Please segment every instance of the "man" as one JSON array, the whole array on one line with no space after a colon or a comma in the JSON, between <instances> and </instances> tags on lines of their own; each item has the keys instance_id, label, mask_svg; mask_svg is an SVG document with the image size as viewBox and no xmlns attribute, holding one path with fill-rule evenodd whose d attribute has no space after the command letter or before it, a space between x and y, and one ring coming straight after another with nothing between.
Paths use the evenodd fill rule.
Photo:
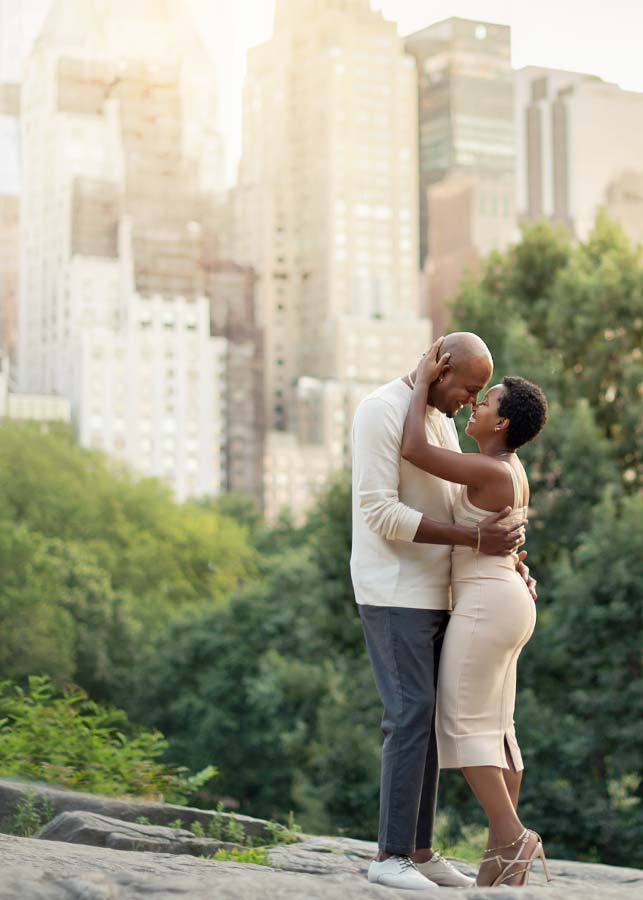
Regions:
<instances>
[{"instance_id":1,"label":"man","mask_svg":"<svg viewBox=\"0 0 643 900\"><path fill-rule=\"evenodd\" d=\"M456 486L418 469L400 458L400 449L405 418L411 399L415 372L377 389L360 403L353 423L353 537L351 575L376 684L384 707L378 855L369 867L369 881L392 887L422 890L443 886L469 886L472 882L434 851L432 844L439 772L435 734L435 695L440 652L450 608L450 557L452 545L478 546L481 552L494 555L512 552L524 539L524 526L505 526L502 521L509 509L485 518L478 529L454 525L452 511ZM459 452L459 441L453 417L464 405L473 404L491 377L494 363L484 341L471 333L454 333L440 340L443 368L427 394L426 434L429 441ZM534 583L521 559L521 573L533 591Z\"/></svg>"}]
</instances>

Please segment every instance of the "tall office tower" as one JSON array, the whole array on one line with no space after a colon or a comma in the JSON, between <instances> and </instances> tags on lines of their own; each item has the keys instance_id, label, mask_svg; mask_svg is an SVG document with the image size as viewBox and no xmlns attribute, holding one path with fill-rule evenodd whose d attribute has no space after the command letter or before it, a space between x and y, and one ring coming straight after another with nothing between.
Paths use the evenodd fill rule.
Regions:
<instances>
[{"instance_id":1,"label":"tall office tower","mask_svg":"<svg viewBox=\"0 0 643 900\"><path fill-rule=\"evenodd\" d=\"M598 208L604 207L621 222L632 240L643 241L643 94L625 91L594 76L578 73L532 67L516 71L516 124L519 153L518 186L518 207L521 214L529 219L547 218L564 223L574 235L582 239L591 231Z\"/></svg>"},{"instance_id":2,"label":"tall office tower","mask_svg":"<svg viewBox=\"0 0 643 900\"><path fill-rule=\"evenodd\" d=\"M409 369L430 340L430 322L420 318L417 288L417 121L415 68L392 24L370 9L369 0L277 0L273 39L250 51L244 92L243 147L236 193L238 245L234 256L256 268L259 319L265 338L264 397L267 427L290 435L268 437L266 490L280 478L292 482L285 466L310 474L311 484L324 476L323 470L312 476L313 449L297 441L298 383L303 376L340 385L359 384L363 393ZM345 423L339 453L331 451L336 442L328 433L318 438L327 470L345 462L349 437L349 422ZM291 454L270 451L287 443ZM303 487L295 503L300 508L305 502ZM293 468L292 456L299 454L301 465Z\"/></svg>"},{"instance_id":3,"label":"tall office tower","mask_svg":"<svg viewBox=\"0 0 643 900\"><path fill-rule=\"evenodd\" d=\"M20 160L19 129L19 86L25 62L40 29L51 0L0 0L0 352L6 359L4 373L8 385L9 373L14 374L10 364L15 354L19 247L18 241Z\"/></svg>"},{"instance_id":4,"label":"tall office tower","mask_svg":"<svg viewBox=\"0 0 643 900\"><path fill-rule=\"evenodd\" d=\"M416 58L418 75L420 200L420 261L424 268L423 298L429 307L435 331L443 331L448 325L447 301L456 293L461 276L467 268L475 269L481 258L493 248L505 246L515 236L515 207L514 194L515 160L513 83L510 55L510 30L507 26L450 17L406 38L406 50Z\"/></svg>"},{"instance_id":5,"label":"tall office tower","mask_svg":"<svg viewBox=\"0 0 643 900\"><path fill-rule=\"evenodd\" d=\"M227 437L225 449L226 491L250 494L262 503L262 472L264 444L263 410L263 351L262 334L256 323L255 296L255 274L253 270L230 261L215 261L208 274L208 294L211 298L211 332L227 340L226 373L225 433Z\"/></svg>"},{"instance_id":6,"label":"tall office tower","mask_svg":"<svg viewBox=\"0 0 643 900\"><path fill-rule=\"evenodd\" d=\"M0 83L0 356L13 357L15 349L17 308L19 235L19 148L18 140L19 118L19 91L17 85Z\"/></svg>"},{"instance_id":7,"label":"tall office tower","mask_svg":"<svg viewBox=\"0 0 643 900\"><path fill-rule=\"evenodd\" d=\"M39 31L42 27L47 12L52 4L52 0L0 0L0 82L20 83L24 65L30 53Z\"/></svg>"},{"instance_id":8,"label":"tall office tower","mask_svg":"<svg viewBox=\"0 0 643 900\"><path fill-rule=\"evenodd\" d=\"M210 335L210 299L206 293L213 237L209 226L213 191L220 185L221 160L212 69L181 0L56 0L26 68L21 97L22 156L21 276L18 329L18 376L21 391L60 395L71 399L73 420L82 443L120 457L142 473L166 478L179 498L217 492L225 482L225 374L227 347L226 338Z\"/></svg>"}]
</instances>

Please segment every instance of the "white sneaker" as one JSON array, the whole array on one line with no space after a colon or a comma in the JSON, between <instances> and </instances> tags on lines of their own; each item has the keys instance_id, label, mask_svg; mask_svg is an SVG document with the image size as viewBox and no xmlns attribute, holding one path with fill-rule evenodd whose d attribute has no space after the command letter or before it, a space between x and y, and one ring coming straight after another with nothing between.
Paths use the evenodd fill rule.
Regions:
<instances>
[{"instance_id":1,"label":"white sneaker","mask_svg":"<svg viewBox=\"0 0 643 900\"><path fill-rule=\"evenodd\" d=\"M408 856L392 856L381 862L373 860L368 867L368 881L374 883L394 888L413 890L430 890L437 889L437 885L419 872L417 867Z\"/></svg>"},{"instance_id":2,"label":"white sneaker","mask_svg":"<svg viewBox=\"0 0 643 900\"><path fill-rule=\"evenodd\" d=\"M424 875L437 885L443 887L459 887L463 888L473 886L475 879L467 876L457 870L448 860L441 856L440 852L435 852L432 858L428 861L424 863L418 863L417 867L420 873Z\"/></svg>"}]
</instances>

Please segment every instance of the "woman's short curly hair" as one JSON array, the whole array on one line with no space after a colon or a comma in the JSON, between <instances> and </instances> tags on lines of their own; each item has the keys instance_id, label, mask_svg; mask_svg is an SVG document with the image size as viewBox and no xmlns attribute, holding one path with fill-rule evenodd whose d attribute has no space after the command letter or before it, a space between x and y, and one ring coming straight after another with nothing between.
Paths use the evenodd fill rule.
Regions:
<instances>
[{"instance_id":1,"label":"woman's short curly hair","mask_svg":"<svg viewBox=\"0 0 643 900\"><path fill-rule=\"evenodd\" d=\"M536 437L545 425L547 419L548 407L546 396L539 386L518 376L505 376L502 382L505 389L498 403L498 414L509 420L506 442L509 450L515 450Z\"/></svg>"}]
</instances>

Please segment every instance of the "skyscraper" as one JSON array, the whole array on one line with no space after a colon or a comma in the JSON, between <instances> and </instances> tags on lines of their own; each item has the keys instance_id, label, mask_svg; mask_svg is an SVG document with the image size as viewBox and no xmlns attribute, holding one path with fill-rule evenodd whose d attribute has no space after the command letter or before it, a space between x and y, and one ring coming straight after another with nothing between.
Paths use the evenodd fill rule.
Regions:
<instances>
[{"instance_id":1,"label":"skyscraper","mask_svg":"<svg viewBox=\"0 0 643 900\"><path fill-rule=\"evenodd\" d=\"M277 0L273 39L250 51L244 92L243 149L236 195L238 244L236 256L256 268L258 309L265 336L265 408L268 427L288 434L268 438L267 487L282 481L284 503L295 478L277 468L286 459L291 472L300 471L314 481L348 460L351 398L407 371L430 341L430 324L419 316L417 228L417 117L415 68L392 24L371 9L367 0ZM305 442L299 432L304 394L307 404L316 393L320 402L337 404L326 421L342 422L340 437L322 429ZM307 491L302 483L293 502L300 507ZM302 394L300 379L309 379Z\"/></svg>"},{"instance_id":2,"label":"skyscraper","mask_svg":"<svg viewBox=\"0 0 643 900\"><path fill-rule=\"evenodd\" d=\"M534 67L527 67L516 72L516 124L519 152L518 203L520 214L529 219L547 218L564 223L576 237L584 239L591 230L599 208L604 207L621 222L632 240L643 241L643 94L627 91L591 75Z\"/></svg>"},{"instance_id":3,"label":"skyscraper","mask_svg":"<svg viewBox=\"0 0 643 900\"><path fill-rule=\"evenodd\" d=\"M0 82L11 83L20 83L24 65L47 13L52 4L52 0L0 0Z\"/></svg>"},{"instance_id":4,"label":"skyscraper","mask_svg":"<svg viewBox=\"0 0 643 900\"><path fill-rule=\"evenodd\" d=\"M17 85L0 83L0 356L13 357L15 349L17 308L19 240L19 146L18 141L19 119L19 93Z\"/></svg>"},{"instance_id":5,"label":"skyscraper","mask_svg":"<svg viewBox=\"0 0 643 900\"><path fill-rule=\"evenodd\" d=\"M415 57L418 72L419 154L420 262L425 268L425 292L436 330L442 331L448 320L444 304L456 291L461 276L467 267L475 268L481 256L492 248L505 246L515 233L515 204L514 197L515 151L513 86L510 53L510 30L508 26L450 17L406 38L406 50Z\"/></svg>"},{"instance_id":6,"label":"skyscraper","mask_svg":"<svg viewBox=\"0 0 643 900\"><path fill-rule=\"evenodd\" d=\"M181 0L56 0L27 66L20 100L23 159L18 368L20 390L70 397L74 423L82 442L121 457L141 473L167 478L180 499L195 494L216 493L225 481L226 338L210 335L210 302L206 292L213 236L209 228L211 197L221 180L221 160L212 69Z\"/></svg>"},{"instance_id":7,"label":"skyscraper","mask_svg":"<svg viewBox=\"0 0 643 900\"><path fill-rule=\"evenodd\" d=\"M25 62L43 22L50 0L0 0L0 354L7 357L4 374L10 372L9 359L13 359L16 339L17 299L18 290L20 153L19 132L19 84Z\"/></svg>"}]
</instances>

